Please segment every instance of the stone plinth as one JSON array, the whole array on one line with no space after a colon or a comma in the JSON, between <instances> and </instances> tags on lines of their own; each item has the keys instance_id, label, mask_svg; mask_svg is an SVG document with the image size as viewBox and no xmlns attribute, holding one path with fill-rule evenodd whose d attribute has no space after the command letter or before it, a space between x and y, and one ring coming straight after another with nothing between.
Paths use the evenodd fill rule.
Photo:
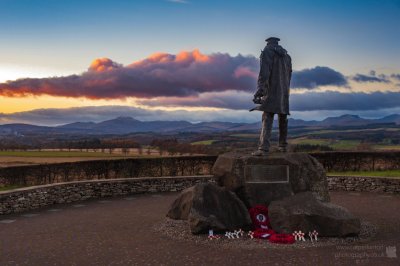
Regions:
<instances>
[{"instance_id":1,"label":"stone plinth","mask_svg":"<svg viewBox=\"0 0 400 266\"><path fill-rule=\"evenodd\" d=\"M206 233L211 229L220 232L242 228L247 228L252 224L247 209L243 203L235 194L228 190L210 183L204 183L202 184L198 184L183 191L170 207L167 216L173 219L188 220L189 225L192 233L196 234L201 233Z\"/></svg>"},{"instance_id":2,"label":"stone plinth","mask_svg":"<svg viewBox=\"0 0 400 266\"><path fill-rule=\"evenodd\" d=\"M321 164L313 157L304 153L272 153L266 157L259 157L238 153L227 153L219 156L213 168L213 173L219 185L224 187L231 191L235 192L246 205L248 207L258 204L269 205L272 201L277 200L303 192L312 192L316 199L326 202L330 201L325 170Z\"/></svg>"},{"instance_id":3,"label":"stone plinth","mask_svg":"<svg viewBox=\"0 0 400 266\"><path fill-rule=\"evenodd\" d=\"M269 215L271 222L272 228L279 233L291 233L296 230L300 230L303 232L309 232L315 230L319 233L320 236L338 236L342 237L352 235L358 235L360 231L360 220L353 215L346 209L342 207L326 202L319 201L313 196L311 192L306 192L302 193L299 193L293 196L285 198L281 200L273 201L269 206Z\"/></svg>"},{"instance_id":4,"label":"stone plinth","mask_svg":"<svg viewBox=\"0 0 400 266\"><path fill-rule=\"evenodd\" d=\"M249 216L246 209L259 204L268 206L272 229L279 233L291 233L296 230L301 230L305 232L316 230L323 236L342 236L357 235L360 231L360 220L354 216L345 208L329 203L328 184L324 168L317 160L308 154L300 153L281 153L271 154L267 157L258 157L237 153L228 153L219 156L213 168L214 177L219 186L211 184L199 184L184 191L180 195L172 205L167 215L171 218L188 220L192 233L203 233L211 229L218 231L223 231L241 228L245 228L249 223Z\"/></svg>"}]
</instances>

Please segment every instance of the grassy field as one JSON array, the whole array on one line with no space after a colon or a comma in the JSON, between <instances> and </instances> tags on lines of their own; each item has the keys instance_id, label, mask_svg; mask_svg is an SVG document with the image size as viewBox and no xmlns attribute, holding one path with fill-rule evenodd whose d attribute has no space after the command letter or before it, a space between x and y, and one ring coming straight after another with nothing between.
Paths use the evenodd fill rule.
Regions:
<instances>
[{"instance_id":1,"label":"grassy field","mask_svg":"<svg viewBox=\"0 0 400 266\"><path fill-rule=\"evenodd\" d=\"M391 150L396 150L396 151L400 150L400 145L384 145L379 144L377 145L373 145L373 149L378 150L384 151Z\"/></svg>"},{"instance_id":2,"label":"grassy field","mask_svg":"<svg viewBox=\"0 0 400 266\"><path fill-rule=\"evenodd\" d=\"M288 142L292 145L318 145L327 146L335 150L342 151L354 151L358 150L361 140L338 140L326 138L311 138L302 136L304 137L293 138L289 138ZM396 150L400 150L400 145L395 145L387 143L382 143L378 144L370 144L369 147L371 150L384 151ZM242 134L233 134L229 137L234 137L240 139L255 140L259 138L259 134L246 133ZM191 143L193 145L212 145L219 140L208 139L210 140L199 141Z\"/></svg>"},{"instance_id":3,"label":"grassy field","mask_svg":"<svg viewBox=\"0 0 400 266\"><path fill-rule=\"evenodd\" d=\"M158 157L160 153L153 151L149 155L145 150L140 154L136 151L132 151L128 154L124 154L116 151L112 154L99 152L73 151L67 151L44 150L40 151L0 151L0 167L5 167L18 166L39 164L58 163L73 162L93 160L116 159L131 158Z\"/></svg>"},{"instance_id":4,"label":"grassy field","mask_svg":"<svg viewBox=\"0 0 400 266\"><path fill-rule=\"evenodd\" d=\"M322 139L315 139L301 138L297 138L299 139L295 139L289 140L290 144L300 144L319 145L323 145L328 146L336 150L355 150L358 145L360 144L360 140L342 140Z\"/></svg>"},{"instance_id":5,"label":"grassy field","mask_svg":"<svg viewBox=\"0 0 400 266\"><path fill-rule=\"evenodd\" d=\"M192 142L191 145L210 145L214 143L215 142L217 141L215 140L206 140L202 141Z\"/></svg>"},{"instance_id":6,"label":"grassy field","mask_svg":"<svg viewBox=\"0 0 400 266\"><path fill-rule=\"evenodd\" d=\"M230 135L231 137L246 138L259 138L260 134L234 134Z\"/></svg>"},{"instance_id":7,"label":"grassy field","mask_svg":"<svg viewBox=\"0 0 400 266\"><path fill-rule=\"evenodd\" d=\"M362 176L381 177L391 177L400 178L400 170L385 170L383 171L356 171L336 172L330 172L326 174L329 175L335 175L354 176Z\"/></svg>"},{"instance_id":8,"label":"grassy field","mask_svg":"<svg viewBox=\"0 0 400 266\"><path fill-rule=\"evenodd\" d=\"M327 146L331 144L332 142L331 140L323 139L315 139L301 138L297 138L299 139L295 139L289 140L290 144L299 144L320 145L327 145Z\"/></svg>"},{"instance_id":9,"label":"grassy field","mask_svg":"<svg viewBox=\"0 0 400 266\"><path fill-rule=\"evenodd\" d=\"M360 143L360 141L358 140L338 140L340 141L335 141L329 145L331 147L336 150L355 150L355 149Z\"/></svg>"},{"instance_id":10,"label":"grassy field","mask_svg":"<svg viewBox=\"0 0 400 266\"><path fill-rule=\"evenodd\" d=\"M0 191L5 191L15 189L23 187L21 186L15 185L12 185L8 186L0 187Z\"/></svg>"},{"instance_id":11,"label":"grassy field","mask_svg":"<svg viewBox=\"0 0 400 266\"><path fill-rule=\"evenodd\" d=\"M360 131L360 129L349 129L337 130L323 129L319 129L317 130L308 132L309 135L318 135L330 133L359 133ZM366 128L361 131L366 132L386 131L395 132L400 131L400 128L374 128L370 129Z\"/></svg>"},{"instance_id":12,"label":"grassy field","mask_svg":"<svg viewBox=\"0 0 400 266\"><path fill-rule=\"evenodd\" d=\"M120 154L113 154L97 152L64 151L0 151L0 157L11 157L9 156L16 157L124 157Z\"/></svg>"}]
</instances>

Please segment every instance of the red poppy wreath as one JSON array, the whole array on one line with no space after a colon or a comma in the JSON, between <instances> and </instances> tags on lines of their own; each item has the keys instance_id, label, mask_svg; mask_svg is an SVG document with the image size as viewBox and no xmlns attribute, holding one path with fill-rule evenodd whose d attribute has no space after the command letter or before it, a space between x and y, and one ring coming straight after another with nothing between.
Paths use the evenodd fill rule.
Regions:
<instances>
[{"instance_id":1,"label":"red poppy wreath","mask_svg":"<svg viewBox=\"0 0 400 266\"><path fill-rule=\"evenodd\" d=\"M269 239L270 243L292 244L296 241L293 236L289 234L276 234L276 232L271 229L270 221L268 213L268 208L263 205L257 205L249 209L249 213L255 230L253 234L254 238L263 239Z\"/></svg>"},{"instance_id":2,"label":"red poppy wreath","mask_svg":"<svg viewBox=\"0 0 400 266\"><path fill-rule=\"evenodd\" d=\"M272 243L289 244L293 244L295 241L294 236L289 234L274 234L270 236L269 241Z\"/></svg>"},{"instance_id":3,"label":"red poppy wreath","mask_svg":"<svg viewBox=\"0 0 400 266\"><path fill-rule=\"evenodd\" d=\"M249 212L253 225L255 229L264 229L266 230L271 228L268 213L268 209L266 206L262 205L255 205L254 207L250 208Z\"/></svg>"}]
</instances>

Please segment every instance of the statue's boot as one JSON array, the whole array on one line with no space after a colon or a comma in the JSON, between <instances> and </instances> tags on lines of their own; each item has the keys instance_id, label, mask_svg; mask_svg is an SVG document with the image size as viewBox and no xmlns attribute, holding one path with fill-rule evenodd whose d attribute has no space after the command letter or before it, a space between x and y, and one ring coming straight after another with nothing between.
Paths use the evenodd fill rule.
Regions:
<instances>
[{"instance_id":1,"label":"statue's boot","mask_svg":"<svg viewBox=\"0 0 400 266\"><path fill-rule=\"evenodd\" d=\"M287 115L285 114L279 114L279 151L282 152L287 152L287 144L288 146L287 140L288 126L288 122Z\"/></svg>"}]
</instances>

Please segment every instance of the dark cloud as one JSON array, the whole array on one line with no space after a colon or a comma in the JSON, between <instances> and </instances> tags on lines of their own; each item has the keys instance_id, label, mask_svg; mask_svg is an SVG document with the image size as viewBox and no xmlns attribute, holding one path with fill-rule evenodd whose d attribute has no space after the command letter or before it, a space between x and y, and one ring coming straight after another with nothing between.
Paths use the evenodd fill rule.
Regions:
<instances>
[{"instance_id":1,"label":"dark cloud","mask_svg":"<svg viewBox=\"0 0 400 266\"><path fill-rule=\"evenodd\" d=\"M400 74L393 74L392 73L391 78L397 79L395 80L400 80Z\"/></svg>"},{"instance_id":2,"label":"dark cloud","mask_svg":"<svg viewBox=\"0 0 400 266\"><path fill-rule=\"evenodd\" d=\"M291 85L292 88L299 88L312 89L321 86L329 86L327 85L336 86L342 87L347 85L348 83L346 78L343 74L328 67L316 66L315 68L307 69L302 70L293 72L292 76Z\"/></svg>"},{"instance_id":3,"label":"dark cloud","mask_svg":"<svg viewBox=\"0 0 400 266\"><path fill-rule=\"evenodd\" d=\"M208 55L201 54L197 49L191 52L182 52L176 55L161 53L154 54L145 59L126 66L122 66L107 58L95 59L88 70L82 74L63 77L41 78L27 78L0 84L0 95L7 96L43 95L74 97L84 97L94 99L106 99L132 97L149 98L156 96L165 96L169 97L180 96L191 96L206 92L233 90L244 91L255 90L258 62L255 57L239 55L235 56L219 53Z\"/></svg>"},{"instance_id":4,"label":"dark cloud","mask_svg":"<svg viewBox=\"0 0 400 266\"><path fill-rule=\"evenodd\" d=\"M94 60L86 72L81 74L61 77L39 78L25 78L0 84L0 96L15 97L31 95L45 95L71 97L84 97L92 99L120 99L128 97L135 97L145 99L150 99L154 97L196 97L201 94L206 93L232 91L251 92L255 90L259 67L259 60L253 56L230 56L229 54L217 53L205 55L196 50L189 52L181 52L175 55L164 53L156 53L143 60L135 62L130 65L123 66L107 58L101 58ZM292 88L305 88L310 89L320 86L332 85L341 86L347 85L346 78L340 73L328 67L318 67L293 72L292 79Z\"/></svg>"},{"instance_id":5,"label":"dark cloud","mask_svg":"<svg viewBox=\"0 0 400 266\"><path fill-rule=\"evenodd\" d=\"M290 110L295 111L330 110L375 110L389 108L400 107L400 92L388 92L358 93L342 93L334 91L329 91L325 92L309 92L301 94L291 94L290 99ZM153 100L145 100L141 101L142 104L150 106L156 106L160 105L164 106L211 107L239 110L247 110L253 107L252 101L252 93L242 92L225 92L223 93L217 93L203 94L195 98L188 97L174 98L161 98Z\"/></svg>"},{"instance_id":6,"label":"dark cloud","mask_svg":"<svg viewBox=\"0 0 400 266\"><path fill-rule=\"evenodd\" d=\"M138 102L144 105L155 107L160 106L177 107L181 106L188 107L210 107L230 109L238 110L249 109L253 107L252 99L254 98L252 93L236 91L225 91L227 92L211 93L204 93L199 95L195 97L165 97L154 99L145 99Z\"/></svg>"},{"instance_id":7,"label":"dark cloud","mask_svg":"<svg viewBox=\"0 0 400 266\"><path fill-rule=\"evenodd\" d=\"M251 101L256 88L256 82L259 63L255 57L239 55L235 56L219 53L208 55L201 54L198 50L189 52L182 52L175 55L163 53L157 53L143 60L135 62L131 65L123 66L106 58L97 59L92 63L87 71L79 75L38 79L27 78L0 84L0 95L6 96L43 95L74 97L85 97L95 99L107 99L131 97L137 97L140 104L153 107L173 106L178 107L211 107L229 109L212 112L204 111L191 112L187 111L171 112L150 110L131 107L106 108L92 107L77 109L47 109L30 112L16 113L12 115L13 121L39 121L44 124L53 123L63 117L65 122L74 122L79 117L87 121L97 121L129 114L146 120L146 115L154 120L158 117L163 117L167 120L172 117L179 119L179 115L186 117L193 117L189 121L204 121L217 120L211 116L216 113L220 116L229 114L229 119L237 121L241 117L232 117L233 112L242 112L241 115L248 117L242 113L254 106ZM375 110L400 106L400 93L392 92L357 93L323 92L310 92L302 94L291 94L291 111L334 110ZM301 88L312 89L319 86L348 86L348 82L343 74L328 67L317 66L317 67L293 72L292 79L292 88ZM357 74L353 79L363 82L387 79L389 77L378 75L374 71L367 75ZM6 121L12 116L1 114L0 119ZM399 74L392 74L390 78L400 78Z\"/></svg>"},{"instance_id":8,"label":"dark cloud","mask_svg":"<svg viewBox=\"0 0 400 266\"><path fill-rule=\"evenodd\" d=\"M376 77L375 72L372 73L375 75L371 75L357 74L353 77L352 76L352 80L353 80L360 83L371 82L387 83L391 83L390 82L385 75L382 74L377 76Z\"/></svg>"},{"instance_id":9,"label":"dark cloud","mask_svg":"<svg viewBox=\"0 0 400 266\"><path fill-rule=\"evenodd\" d=\"M301 94L293 94L291 97L291 110L296 111L328 110L376 110L380 109L400 107L400 92L388 92L358 93L343 93L332 91L328 91L326 92L312 92Z\"/></svg>"}]
</instances>

